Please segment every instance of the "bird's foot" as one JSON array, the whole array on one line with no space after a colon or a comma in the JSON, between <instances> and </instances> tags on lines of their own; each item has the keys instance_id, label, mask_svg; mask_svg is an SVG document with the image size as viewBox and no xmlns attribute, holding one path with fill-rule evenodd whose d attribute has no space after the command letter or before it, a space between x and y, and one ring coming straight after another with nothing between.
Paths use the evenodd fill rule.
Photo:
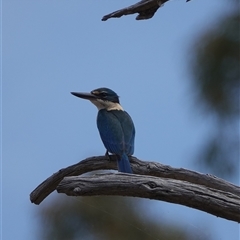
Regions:
<instances>
[{"instance_id":1,"label":"bird's foot","mask_svg":"<svg viewBox=\"0 0 240 240\"><path fill-rule=\"evenodd\" d=\"M110 156L108 151L106 151L105 156L108 157L109 160L111 160L111 156Z\"/></svg>"}]
</instances>

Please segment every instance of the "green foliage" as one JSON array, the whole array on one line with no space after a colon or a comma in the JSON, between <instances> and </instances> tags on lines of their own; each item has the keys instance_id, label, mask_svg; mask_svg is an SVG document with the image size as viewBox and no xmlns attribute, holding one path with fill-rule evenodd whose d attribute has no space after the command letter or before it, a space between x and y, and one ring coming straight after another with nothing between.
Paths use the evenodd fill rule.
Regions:
<instances>
[{"instance_id":1,"label":"green foliage","mask_svg":"<svg viewBox=\"0 0 240 240\"><path fill-rule=\"evenodd\" d=\"M145 205L141 204L140 200L136 198L118 197L78 197L76 198L63 196L65 197L63 198L54 199L54 202L43 209L40 213L40 226L41 226L39 239L52 240L74 240L72 239L97 240L129 240L138 239L151 240L155 239L162 240L184 240L197 239L179 227L175 226L171 224L170 226L164 223L160 215L155 219L150 218L146 213Z\"/></svg>"},{"instance_id":2,"label":"green foliage","mask_svg":"<svg viewBox=\"0 0 240 240\"><path fill-rule=\"evenodd\" d=\"M191 60L193 73L193 89L197 94L197 106L203 107L205 113L215 118L216 122L206 141L201 153L199 162L203 165L209 167L216 174L222 177L226 177L237 173L239 157L239 117L240 107L239 103L240 83L240 16L239 11L233 10L231 14L220 18L215 27L205 32L198 40L194 48L195 54Z\"/></svg>"},{"instance_id":3,"label":"green foliage","mask_svg":"<svg viewBox=\"0 0 240 240\"><path fill-rule=\"evenodd\" d=\"M239 85L240 77L240 53L239 49L240 43L240 36L239 32L240 22L240 16L238 12L230 16L226 16L220 20L218 24L215 28L208 31L199 39L196 45L197 47L197 52L193 68L195 87L199 95L199 102L205 105L206 109L213 113L217 114L219 118L224 118L235 117L236 114L239 114L239 97L240 83Z\"/></svg>"}]
</instances>

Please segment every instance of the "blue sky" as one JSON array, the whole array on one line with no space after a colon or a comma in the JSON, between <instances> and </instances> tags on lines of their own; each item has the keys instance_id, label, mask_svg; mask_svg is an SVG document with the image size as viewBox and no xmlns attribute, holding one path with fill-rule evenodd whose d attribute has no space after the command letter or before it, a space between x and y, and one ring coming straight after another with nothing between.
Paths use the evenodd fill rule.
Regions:
<instances>
[{"instance_id":1,"label":"blue sky","mask_svg":"<svg viewBox=\"0 0 240 240\"><path fill-rule=\"evenodd\" d=\"M191 80L189 59L193 53L191 47L199 35L214 24L218 16L230 9L226 1L212 0L193 0L189 2L173 0L165 4L152 19L145 21L136 21L134 16L126 16L119 19L110 19L105 22L101 21L102 16L136 2L132 0L113 1L41 0L34 1L26 0L2 0L2 122L3 126L2 137L2 215L3 239L33 240L36 234L37 224L36 208L41 208L51 200L50 196L39 207L30 203L29 194L39 184L53 173L80 160L90 156L104 154L105 150L98 134L95 121L97 112L96 108L88 102L72 96L70 91L88 91L100 87L110 87L119 94L122 106L128 111L134 120L136 131L135 156L143 160L158 161L164 164L199 171L198 166L194 165L196 154L214 123L198 111L198 106L193 100L194 93L189 84ZM200 239L204 239L205 234L220 240L236 240L240 237L238 224L192 209L177 205L146 200L148 213L165 216L165 221L179 223L186 229L195 230ZM232 183L239 184L238 179L232 178Z\"/></svg>"}]
</instances>

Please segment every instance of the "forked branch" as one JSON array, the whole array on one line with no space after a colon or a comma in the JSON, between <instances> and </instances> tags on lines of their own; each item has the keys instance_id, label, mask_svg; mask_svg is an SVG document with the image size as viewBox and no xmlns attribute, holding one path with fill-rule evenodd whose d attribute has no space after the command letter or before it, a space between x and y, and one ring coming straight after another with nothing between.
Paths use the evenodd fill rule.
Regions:
<instances>
[{"instance_id":1,"label":"forked branch","mask_svg":"<svg viewBox=\"0 0 240 240\"><path fill-rule=\"evenodd\" d=\"M51 176L38 186L29 196L32 203L39 204L52 192L57 189L57 191L68 195L75 196L110 195L115 195L139 197L154 199L180 204L201 210L219 217L238 222L240 222L240 188L224 180L211 175L202 174L189 170L181 168L174 168L154 162L148 162L142 161L134 157L130 158L132 168L134 174L115 173L97 174L90 176L77 176L82 174L96 170L101 170L116 169L116 157L111 155L111 160L105 156L94 157L88 158L76 164L60 170Z\"/></svg>"}]
</instances>

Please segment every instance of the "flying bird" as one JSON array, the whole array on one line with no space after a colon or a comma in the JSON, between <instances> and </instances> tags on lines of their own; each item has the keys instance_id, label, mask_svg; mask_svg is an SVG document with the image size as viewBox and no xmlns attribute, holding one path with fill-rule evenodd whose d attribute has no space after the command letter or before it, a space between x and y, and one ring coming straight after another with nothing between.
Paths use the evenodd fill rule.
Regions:
<instances>
[{"instance_id":1,"label":"flying bird","mask_svg":"<svg viewBox=\"0 0 240 240\"><path fill-rule=\"evenodd\" d=\"M103 143L108 153L116 154L118 159L118 168L119 172L132 173L131 164L130 166L129 156L133 155L134 151L135 128L132 120L130 116L123 108L120 104L119 100L119 96L112 90L108 88L99 88L94 90L89 93L75 92L70 92L75 96L83 99L90 100L98 109L97 122L97 126Z\"/></svg>"}]
</instances>

